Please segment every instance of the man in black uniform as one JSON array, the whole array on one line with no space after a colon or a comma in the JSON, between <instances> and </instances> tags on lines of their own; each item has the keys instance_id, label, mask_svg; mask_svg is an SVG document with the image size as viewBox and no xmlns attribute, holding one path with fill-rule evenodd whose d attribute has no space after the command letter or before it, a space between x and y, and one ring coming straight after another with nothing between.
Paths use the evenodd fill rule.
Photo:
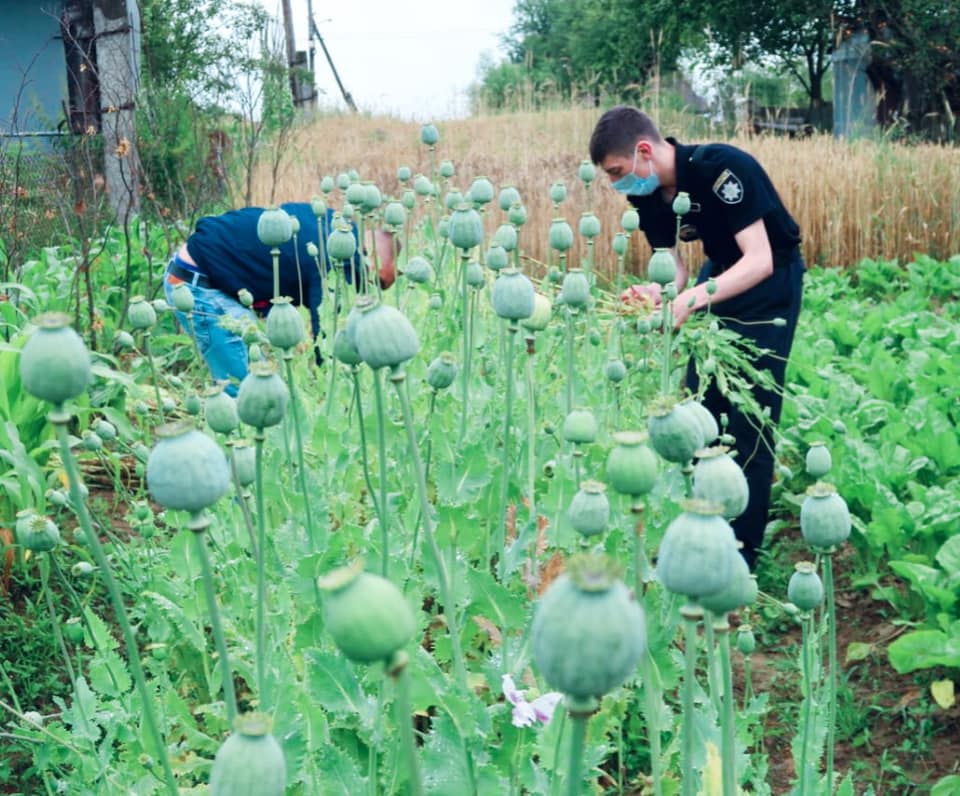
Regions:
<instances>
[{"instance_id":1,"label":"man in black uniform","mask_svg":"<svg viewBox=\"0 0 960 796\"><path fill-rule=\"evenodd\" d=\"M590 158L608 174L615 189L624 194L640 214L640 224L651 246L671 249L677 263L677 295L671 305L676 327L708 303L722 324L773 353L759 357L755 368L770 371L780 389L776 391L754 387L754 395L761 406L769 409L770 421L759 430L757 420L743 415L711 382L702 401L716 418L725 412L730 420L726 430L736 438L737 457L747 479L750 493L748 508L732 523L747 563L753 568L766 526L774 461L773 425L779 422L786 365L801 305L804 264L799 247L799 227L786 209L762 166L747 152L726 144L684 145L671 138L663 138L650 117L633 107L617 106L602 115L590 139ZM695 285L687 288L688 270L675 245L676 219L671 202L681 190L689 194L692 208L682 219L695 227L707 257ZM692 362L688 365L687 386L696 391L698 378ZM712 277L716 290L708 296L706 281ZM784 319L785 325L764 324L776 318ZM636 295L650 291L645 286Z\"/></svg>"}]
</instances>

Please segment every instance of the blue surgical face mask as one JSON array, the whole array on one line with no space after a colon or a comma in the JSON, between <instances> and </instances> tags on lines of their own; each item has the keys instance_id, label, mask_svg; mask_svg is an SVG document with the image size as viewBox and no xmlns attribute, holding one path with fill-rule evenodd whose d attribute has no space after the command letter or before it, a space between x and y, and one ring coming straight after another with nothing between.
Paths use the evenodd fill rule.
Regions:
<instances>
[{"instance_id":1,"label":"blue surgical face mask","mask_svg":"<svg viewBox=\"0 0 960 796\"><path fill-rule=\"evenodd\" d=\"M657 190L660 186L659 178L655 171L652 160L649 162L650 174L647 178L640 178L635 173L636 163L638 150L635 148L633 163L631 171L612 184L612 188L621 193L628 196L648 196Z\"/></svg>"}]
</instances>

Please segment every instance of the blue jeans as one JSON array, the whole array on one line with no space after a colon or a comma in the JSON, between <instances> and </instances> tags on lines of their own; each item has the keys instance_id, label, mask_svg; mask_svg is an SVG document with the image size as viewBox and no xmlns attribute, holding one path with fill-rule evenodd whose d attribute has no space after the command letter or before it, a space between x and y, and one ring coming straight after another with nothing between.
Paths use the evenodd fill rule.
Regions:
<instances>
[{"instance_id":1,"label":"blue jeans","mask_svg":"<svg viewBox=\"0 0 960 796\"><path fill-rule=\"evenodd\" d=\"M209 368L214 380L231 380L226 389L228 394L236 396L239 382L246 376L248 369L248 351L240 335L223 327L221 319L230 318L240 321L255 321L256 317L253 311L228 295L216 289L200 287L186 282L194 297L194 308L189 317L180 311L175 312L178 322L196 341L197 345ZM182 281L165 273L163 285L167 300L173 307L173 288Z\"/></svg>"}]
</instances>

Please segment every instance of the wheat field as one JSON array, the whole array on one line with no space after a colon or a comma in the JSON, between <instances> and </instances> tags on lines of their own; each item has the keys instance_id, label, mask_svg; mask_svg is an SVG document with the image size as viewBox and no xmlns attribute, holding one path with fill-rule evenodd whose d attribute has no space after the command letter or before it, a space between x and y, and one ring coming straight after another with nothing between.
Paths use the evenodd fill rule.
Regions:
<instances>
[{"instance_id":1,"label":"wheat field","mask_svg":"<svg viewBox=\"0 0 960 796\"><path fill-rule=\"evenodd\" d=\"M809 265L850 267L864 258L910 260L919 252L943 259L960 252L960 149L927 144L907 145L885 141L839 141L825 134L802 139L740 135L725 140L753 154L766 168L785 203L802 228L804 255ZM498 189L508 184L518 188L528 211L528 220L521 233L521 245L534 271L549 259L548 228L556 213L549 197L549 188L556 180L565 182L569 195L558 211L576 228L581 213L590 209L600 217L604 230L596 245L597 272L610 275L616 266L609 245L626 204L601 174L588 192L577 176L578 165L587 155L587 143L600 111L576 109L485 116L436 123L441 135L436 160L451 159L457 171L448 184L465 192L475 176L486 175ZM431 173L430 152L419 140L419 123L362 115L327 115L305 122L293 130L276 177L264 166L254 175L254 203L307 200L319 191L320 178L356 168L362 179L375 181L385 195L399 196L401 186L396 176L398 166L408 165L414 173ZM633 270L650 254L640 233L635 234ZM695 266L703 259L698 243L682 244L685 257ZM486 222L491 231L506 219L495 205L487 210ZM685 143L702 143L716 139L688 139L661 119L664 135L676 134ZM332 205L343 200L335 195Z\"/></svg>"}]
</instances>

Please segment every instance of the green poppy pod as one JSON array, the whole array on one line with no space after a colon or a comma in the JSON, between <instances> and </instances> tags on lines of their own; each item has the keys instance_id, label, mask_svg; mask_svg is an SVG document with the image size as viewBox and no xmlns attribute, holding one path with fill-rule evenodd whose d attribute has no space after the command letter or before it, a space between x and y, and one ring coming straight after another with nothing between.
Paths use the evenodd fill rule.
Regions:
<instances>
[{"instance_id":1,"label":"green poppy pod","mask_svg":"<svg viewBox=\"0 0 960 796\"><path fill-rule=\"evenodd\" d=\"M426 376L426 381L431 388L438 391L450 387L455 379L458 371L458 367L455 359L450 352L443 352L436 357L431 362L427 369Z\"/></svg>"},{"instance_id":2,"label":"green poppy pod","mask_svg":"<svg viewBox=\"0 0 960 796\"><path fill-rule=\"evenodd\" d=\"M383 201L382 195L377 185L371 181L365 181L361 183L363 190L362 200L360 204L365 214L371 214L382 205Z\"/></svg>"},{"instance_id":3,"label":"green poppy pod","mask_svg":"<svg viewBox=\"0 0 960 796\"><path fill-rule=\"evenodd\" d=\"M629 238L627 234L622 232L617 232L614 237L611 246L614 253L620 256L625 255L628 248Z\"/></svg>"},{"instance_id":4,"label":"green poppy pod","mask_svg":"<svg viewBox=\"0 0 960 796\"><path fill-rule=\"evenodd\" d=\"M439 140L439 133L437 128L433 123L422 124L420 131L420 139L423 144L430 147L435 146Z\"/></svg>"},{"instance_id":5,"label":"green poppy pod","mask_svg":"<svg viewBox=\"0 0 960 796\"><path fill-rule=\"evenodd\" d=\"M486 282L482 266L479 261L473 260L466 264L466 274L465 274L467 285L471 287L478 288L483 287Z\"/></svg>"},{"instance_id":6,"label":"green poppy pod","mask_svg":"<svg viewBox=\"0 0 960 796\"><path fill-rule=\"evenodd\" d=\"M173 306L179 311L185 313L189 313L193 311L195 302L194 296L189 286L185 283L179 283L172 289Z\"/></svg>"},{"instance_id":7,"label":"green poppy pod","mask_svg":"<svg viewBox=\"0 0 960 796\"><path fill-rule=\"evenodd\" d=\"M118 351L127 351L133 349L135 342L131 334L124 330L118 330L114 338L114 349Z\"/></svg>"},{"instance_id":8,"label":"green poppy pod","mask_svg":"<svg viewBox=\"0 0 960 796\"><path fill-rule=\"evenodd\" d=\"M353 258L357 249L357 243L350 225L346 223L335 224L327 239L326 248L328 256L334 261L345 262Z\"/></svg>"},{"instance_id":9,"label":"green poppy pod","mask_svg":"<svg viewBox=\"0 0 960 796\"><path fill-rule=\"evenodd\" d=\"M849 537L851 529L851 518L846 502L837 492L834 485L819 481L807 489L806 496L801 504L800 519L801 531L804 538L813 548L826 549L842 544Z\"/></svg>"},{"instance_id":10,"label":"green poppy pod","mask_svg":"<svg viewBox=\"0 0 960 796\"><path fill-rule=\"evenodd\" d=\"M289 297L278 297L271 300L272 305L266 320L266 333L270 344L276 348L287 350L293 348L303 341L306 336L305 324L302 316Z\"/></svg>"},{"instance_id":11,"label":"green poppy pod","mask_svg":"<svg viewBox=\"0 0 960 796\"><path fill-rule=\"evenodd\" d=\"M363 208L366 194L365 184L358 182L354 182L349 185L345 192L346 201L351 205L357 208Z\"/></svg>"},{"instance_id":12,"label":"green poppy pod","mask_svg":"<svg viewBox=\"0 0 960 796\"><path fill-rule=\"evenodd\" d=\"M660 397L651 403L648 419L648 431L652 447L665 460L676 463L685 464L693 460L696 451L703 447L703 431L699 420L691 409L669 397Z\"/></svg>"},{"instance_id":13,"label":"green poppy pod","mask_svg":"<svg viewBox=\"0 0 960 796\"><path fill-rule=\"evenodd\" d=\"M688 193L680 190L675 197L672 204L672 209L675 214L679 216L682 216L689 212L691 208L691 201Z\"/></svg>"},{"instance_id":14,"label":"green poppy pod","mask_svg":"<svg viewBox=\"0 0 960 796\"><path fill-rule=\"evenodd\" d=\"M351 345L356 349L356 333L360 319L366 311L376 305L378 301L376 297L368 294L360 294L356 299L353 306L347 316L344 328L344 332Z\"/></svg>"},{"instance_id":15,"label":"green poppy pod","mask_svg":"<svg viewBox=\"0 0 960 796\"><path fill-rule=\"evenodd\" d=\"M438 169L440 176L446 179L452 178L455 174L456 170L453 162L448 159L444 159L439 165Z\"/></svg>"},{"instance_id":16,"label":"green poppy pod","mask_svg":"<svg viewBox=\"0 0 960 796\"><path fill-rule=\"evenodd\" d=\"M84 627L79 616L72 616L67 619L62 628L64 635L69 642L73 644L80 644L84 638Z\"/></svg>"},{"instance_id":17,"label":"green poppy pod","mask_svg":"<svg viewBox=\"0 0 960 796\"><path fill-rule=\"evenodd\" d=\"M756 640L750 624L743 624L738 627L736 637L736 645L739 652L745 656L753 653L756 648Z\"/></svg>"},{"instance_id":18,"label":"green poppy pod","mask_svg":"<svg viewBox=\"0 0 960 796\"><path fill-rule=\"evenodd\" d=\"M325 194L330 194L336 186L336 183L334 179L331 175L324 175L321 180L320 187L321 191Z\"/></svg>"},{"instance_id":19,"label":"green poppy pod","mask_svg":"<svg viewBox=\"0 0 960 796\"><path fill-rule=\"evenodd\" d=\"M306 244L306 250L308 255L312 258L318 258L320 251L318 246L312 241L308 241Z\"/></svg>"},{"instance_id":20,"label":"green poppy pod","mask_svg":"<svg viewBox=\"0 0 960 796\"><path fill-rule=\"evenodd\" d=\"M292 231L292 235L295 236L299 234L300 230L300 222L298 217L291 215L290 218Z\"/></svg>"},{"instance_id":21,"label":"green poppy pod","mask_svg":"<svg viewBox=\"0 0 960 796\"><path fill-rule=\"evenodd\" d=\"M117 428L110 422L103 418L99 418L96 422L93 429L103 441L111 441L117 438Z\"/></svg>"},{"instance_id":22,"label":"green poppy pod","mask_svg":"<svg viewBox=\"0 0 960 796\"><path fill-rule=\"evenodd\" d=\"M444 196L444 207L448 210L453 211L461 205L465 205L468 207L473 207L467 203L461 191L456 188L451 188Z\"/></svg>"},{"instance_id":23,"label":"green poppy pod","mask_svg":"<svg viewBox=\"0 0 960 796\"><path fill-rule=\"evenodd\" d=\"M352 180L349 174L345 172L342 172L337 175L336 180L336 185L341 191L345 191L347 187L351 184Z\"/></svg>"},{"instance_id":24,"label":"green poppy pod","mask_svg":"<svg viewBox=\"0 0 960 796\"><path fill-rule=\"evenodd\" d=\"M412 175L412 171L410 167L405 165L402 165L397 168L396 176L399 182L404 183L408 182L410 180Z\"/></svg>"},{"instance_id":25,"label":"green poppy pod","mask_svg":"<svg viewBox=\"0 0 960 796\"><path fill-rule=\"evenodd\" d=\"M478 211L461 201L453 211L450 217L447 233L450 242L456 247L465 251L480 245L483 239L483 221Z\"/></svg>"},{"instance_id":26,"label":"green poppy pod","mask_svg":"<svg viewBox=\"0 0 960 796\"><path fill-rule=\"evenodd\" d=\"M551 248L559 252L566 252L572 247L574 239L573 230L569 223L563 218L555 218L551 223L549 230L549 244Z\"/></svg>"},{"instance_id":27,"label":"green poppy pod","mask_svg":"<svg viewBox=\"0 0 960 796\"><path fill-rule=\"evenodd\" d=\"M584 212L581 216L579 224L579 234L583 237L591 239L599 235L601 231L601 223L599 218L592 212Z\"/></svg>"},{"instance_id":28,"label":"green poppy pod","mask_svg":"<svg viewBox=\"0 0 960 796\"><path fill-rule=\"evenodd\" d=\"M515 268L511 267L500 271L494 283L491 297L494 310L499 317L509 320L521 320L528 317L533 313L535 305L535 291L532 282L521 272Z\"/></svg>"},{"instance_id":29,"label":"green poppy pod","mask_svg":"<svg viewBox=\"0 0 960 796\"><path fill-rule=\"evenodd\" d=\"M514 186L509 185L502 187L498 195L498 205L503 212L508 212L513 205L521 202L521 197L519 192Z\"/></svg>"},{"instance_id":30,"label":"green poppy pod","mask_svg":"<svg viewBox=\"0 0 960 796\"><path fill-rule=\"evenodd\" d=\"M406 278L411 282L415 284L426 284L434 281L435 273L433 267L427 259L419 255L415 255L406 262L403 273Z\"/></svg>"},{"instance_id":31,"label":"green poppy pod","mask_svg":"<svg viewBox=\"0 0 960 796\"><path fill-rule=\"evenodd\" d=\"M745 476L741 468L729 454L728 446L719 445L702 449L696 452L697 462L693 469L692 482L692 496L711 501L721 506L723 516L729 520L739 516L746 509L749 499L749 487Z\"/></svg>"},{"instance_id":32,"label":"green poppy pod","mask_svg":"<svg viewBox=\"0 0 960 796\"><path fill-rule=\"evenodd\" d=\"M157 317L155 307L140 294L131 298L128 308L128 319L132 328L136 330L144 330L152 328L157 322Z\"/></svg>"},{"instance_id":33,"label":"green poppy pod","mask_svg":"<svg viewBox=\"0 0 960 796\"><path fill-rule=\"evenodd\" d=\"M512 224L503 224L498 227L493 236L492 240L492 244L504 248L507 252L511 252L515 250L518 244L518 232L516 227Z\"/></svg>"},{"instance_id":34,"label":"green poppy pod","mask_svg":"<svg viewBox=\"0 0 960 796\"><path fill-rule=\"evenodd\" d=\"M47 313L39 316L34 321L35 329L25 343L20 356L19 372L23 388L32 396L58 405L83 393L92 380L92 366L89 353L81 337L69 324L69 316L63 313Z\"/></svg>"},{"instance_id":35,"label":"green poppy pod","mask_svg":"<svg viewBox=\"0 0 960 796\"><path fill-rule=\"evenodd\" d=\"M231 447L233 465L237 480L242 488L248 487L254 483L256 471L255 467L256 455L255 447L244 442L231 441L227 444Z\"/></svg>"},{"instance_id":36,"label":"green poppy pod","mask_svg":"<svg viewBox=\"0 0 960 796\"><path fill-rule=\"evenodd\" d=\"M656 248L648 262L647 271L648 279L662 286L674 281L676 277L677 268L675 260L669 249L665 248Z\"/></svg>"},{"instance_id":37,"label":"green poppy pod","mask_svg":"<svg viewBox=\"0 0 960 796\"><path fill-rule=\"evenodd\" d=\"M347 175L351 183L355 183L360 181L360 176L358 171L354 167L347 170Z\"/></svg>"},{"instance_id":38,"label":"green poppy pod","mask_svg":"<svg viewBox=\"0 0 960 796\"><path fill-rule=\"evenodd\" d=\"M434 186L432 181L426 176L422 174L418 174L414 180L414 191L416 195L424 197L431 196L434 194Z\"/></svg>"},{"instance_id":39,"label":"green poppy pod","mask_svg":"<svg viewBox=\"0 0 960 796\"><path fill-rule=\"evenodd\" d=\"M285 383L277 374L275 366L269 361L251 363L248 374L241 382L236 400L238 415L243 423L257 429L261 429L274 426L280 423L284 417L289 399L289 392Z\"/></svg>"},{"instance_id":40,"label":"green poppy pod","mask_svg":"<svg viewBox=\"0 0 960 796\"><path fill-rule=\"evenodd\" d=\"M521 320L521 325L530 332L544 331L552 317L552 304L549 298L541 293L535 291L534 302L534 312L528 317Z\"/></svg>"},{"instance_id":41,"label":"green poppy pod","mask_svg":"<svg viewBox=\"0 0 960 796\"><path fill-rule=\"evenodd\" d=\"M277 248L289 241L293 235L293 228L290 215L284 210L277 206L272 206L262 210L257 223L257 236L262 244L271 248Z\"/></svg>"},{"instance_id":42,"label":"green poppy pod","mask_svg":"<svg viewBox=\"0 0 960 796\"><path fill-rule=\"evenodd\" d=\"M323 615L325 627L342 653L349 659L358 663L386 662L413 639L416 628L413 612L400 591L392 582L376 574L364 572L362 562L357 560L354 564L337 569L318 579L318 585L323 595Z\"/></svg>"},{"instance_id":43,"label":"green poppy pod","mask_svg":"<svg viewBox=\"0 0 960 796\"><path fill-rule=\"evenodd\" d=\"M733 574L727 586L719 591L712 594L701 597L699 603L703 608L717 616L723 616L730 612L754 603L758 594L756 581L750 572L749 566L741 554L733 557Z\"/></svg>"},{"instance_id":44,"label":"green poppy pod","mask_svg":"<svg viewBox=\"0 0 960 796\"><path fill-rule=\"evenodd\" d=\"M234 730L221 745L216 754L210 776L210 796L283 796L287 782L286 763L282 748L271 733L271 719L263 713L249 713L238 716L234 721Z\"/></svg>"},{"instance_id":45,"label":"green poppy pod","mask_svg":"<svg viewBox=\"0 0 960 796\"><path fill-rule=\"evenodd\" d=\"M439 219L438 230L438 234L440 238L446 239L448 238L450 215L444 215Z\"/></svg>"},{"instance_id":46,"label":"green poppy pod","mask_svg":"<svg viewBox=\"0 0 960 796\"><path fill-rule=\"evenodd\" d=\"M610 358L604 366L604 375L607 380L617 385L624 380L626 376L627 370L625 363L621 360L616 358Z\"/></svg>"},{"instance_id":47,"label":"green poppy pod","mask_svg":"<svg viewBox=\"0 0 960 796\"><path fill-rule=\"evenodd\" d=\"M363 361L351 339L348 335L345 329L339 329L334 337L333 350L334 357L340 362L351 367L358 365Z\"/></svg>"},{"instance_id":48,"label":"green poppy pod","mask_svg":"<svg viewBox=\"0 0 960 796\"><path fill-rule=\"evenodd\" d=\"M587 305L590 295L590 287L588 278L581 268L571 268L565 273L558 301L574 309L579 309Z\"/></svg>"},{"instance_id":49,"label":"green poppy pod","mask_svg":"<svg viewBox=\"0 0 960 796\"><path fill-rule=\"evenodd\" d=\"M639 215L636 209L632 208L628 208L621 216L621 227L628 233L635 231L639 228Z\"/></svg>"},{"instance_id":50,"label":"green poppy pod","mask_svg":"<svg viewBox=\"0 0 960 796\"><path fill-rule=\"evenodd\" d=\"M84 450L94 452L101 450L103 447L103 440L94 432L90 430L86 430L82 433L81 442L81 446Z\"/></svg>"},{"instance_id":51,"label":"green poppy pod","mask_svg":"<svg viewBox=\"0 0 960 796\"><path fill-rule=\"evenodd\" d=\"M211 506L227 491L230 481L230 472L226 458L221 448L213 439L197 429L191 421L177 421L162 425L156 429L157 441L150 453L146 466L146 479L149 492L155 501L166 508L194 513Z\"/></svg>"},{"instance_id":52,"label":"green poppy pod","mask_svg":"<svg viewBox=\"0 0 960 796\"><path fill-rule=\"evenodd\" d=\"M406 223L407 215L407 210L401 202L393 200L386 204L383 213L383 221L386 226L397 228L402 227Z\"/></svg>"},{"instance_id":53,"label":"green poppy pod","mask_svg":"<svg viewBox=\"0 0 960 796\"><path fill-rule=\"evenodd\" d=\"M238 428L240 423L235 399L224 390L225 383L221 383L206 390L203 410L206 423L215 433L230 434Z\"/></svg>"},{"instance_id":54,"label":"green poppy pod","mask_svg":"<svg viewBox=\"0 0 960 796\"><path fill-rule=\"evenodd\" d=\"M356 212L355 205L349 202L345 202L339 211L340 221L352 221ZM337 223L336 217L334 219L334 227Z\"/></svg>"},{"instance_id":55,"label":"green poppy pod","mask_svg":"<svg viewBox=\"0 0 960 796\"><path fill-rule=\"evenodd\" d=\"M598 436L599 428L596 418L592 411L586 408L575 408L568 413L564 421L562 429L562 436L566 441L576 444L586 444L593 443Z\"/></svg>"},{"instance_id":56,"label":"green poppy pod","mask_svg":"<svg viewBox=\"0 0 960 796\"><path fill-rule=\"evenodd\" d=\"M619 431L612 435L614 446L608 455L605 468L606 480L618 493L636 497L649 493L656 481L658 473L658 464L657 457L647 444L648 435L641 431Z\"/></svg>"},{"instance_id":57,"label":"green poppy pod","mask_svg":"<svg viewBox=\"0 0 960 796\"><path fill-rule=\"evenodd\" d=\"M482 207L490 203L494 199L495 193L495 189L493 183L485 176L480 176L476 177L471 184L468 192L469 200L476 206Z\"/></svg>"},{"instance_id":58,"label":"green poppy pod","mask_svg":"<svg viewBox=\"0 0 960 796\"><path fill-rule=\"evenodd\" d=\"M703 435L704 446L712 444L718 437L720 432L717 420L706 406L694 397L688 397L682 401L682 405L691 410L700 424Z\"/></svg>"},{"instance_id":59,"label":"green poppy pod","mask_svg":"<svg viewBox=\"0 0 960 796\"><path fill-rule=\"evenodd\" d=\"M522 226L527 220L528 215L526 207L521 202L516 202L510 206L508 213L508 219L510 223L517 227Z\"/></svg>"},{"instance_id":60,"label":"green poppy pod","mask_svg":"<svg viewBox=\"0 0 960 796\"><path fill-rule=\"evenodd\" d=\"M599 481L589 480L583 482L574 496L568 509L568 518L572 527L579 533L587 537L605 532L609 526L610 512L610 503L605 491L605 485Z\"/></svg>"},{"instance_id":61,"label":"green poppy pod","mask_svg":"<svg viewBox=\"0 0 960 796\"><path fill-rule=\"evenodd\" d=\"M17 543L25 549L37 553L52 551L59 544L61 537L59 529L50 518L31 512L22 516L18 512L18 520L15 527Z\"/></svg>"},{"instance_id":62,"label":"green poppy pod","mask_svg":"<svg viewBox=\"0 0 960 796\"><path fill-rule=\"evenodd\" d=\"M373 302L364 309L357 321L354 339L358 353L366 364L374 370L384 367L396 368L411 358L419 351L420 345L416 332L407 317L395 307L377 302Z\"/></svg>"},{"instance_id":63,"label":"green poppy pod","mask_svg":"<svg viewBox=\"0 0 960 796\"><path fill-rule=\"evenodd\" d=\"M327 208L327 201L322 197L314 195L310 201L311 211L315 217L319 218L325 215Z\"/></svg>"},{"instance_id":64,"label":"green poppy pod","mask_svg":"<svg viewBox=\"0 0 960 796\"><path fill-rule=\"evenodd\" d=\"M694 601L727 588L734 574L735 558L740 557L734 533L728 522L720 515L720 506L703 500L688 500L683 503L683 510L668 526L659 548L657 562L657 578L668 591L685 596Z\"/></svg>"},{"instance_id":65,"label":"green poppy pod","mask_svg":"<svg viewBox=\"0 0 960 796\"><path fill-rule=\"evenodd\" d=\"M646 630L643 610L633 594L614 573L609 558L579 553L568 561L567 570L554 581L536 604L530 632L530 641L533 661L550 687L575 700L596 700L621 684L633 673L646 648Z\"/></svg>"},{"instance_id":66,"label":"green poppy pod","mask_svg":"<svg viewBox=\"0 0 960 796\"><path fill-rule=\"evenodd\" d=\"M832 466L832 458L829 450L825 443L821 441L811 443L805 457L805 468L808 474L816 479L822 478L829 473Z\"/></svg>"},{"instance_id":67,"label":"green poppy pod","mask_svg":"<svg viewBox=\"0 0 960 796\"><path fill-rule=\"evenodd\" d=\"M578 170L578 178L589 187L596 175L596 168L590 160L581 160Z\"/></svg>"},{"instance_id":68,"label":"green poppy pod","mask_svg":"<svg viewBox=\"0 0 960 796\"><path fill-rule=\"evenodd\" d=\"M558 181L552 184L549 190L549 195L551 200L554 204L558 204L564 201L567 196L567 189L565 183Z\"/></svg>"},{"instance_id":69,"label":"green poppy pod","mask_svg":"<svg viewBox=\"0 0 960 796\"><path fill-rule=\"evenodd\" d=\"M509 257L508 252L504 247L497 245L493 245L487 250L485 259L488 267L494 271L499 271L509 266Z\"/></svg>"},{"instance_id":70,"label":"green poppy pod","mask_svg":"<svg viewBox=\"0 0 960 796\"><path fill-rule=\"evenodd\" d=\"M787 592L788 599L802 611L811 611L817 608L824 602L824 587L814 564L808 561L802 561L795 564L795 571L791 576L788 583Z\"/></svg>"},{"instance_id":71,"label":"green poppy pod","mask_svg":"<svg viewBox=\"0 0 960 796\"><path fill-rule=\"evenodd\" d=\"M406 210L409 211L413 210L416 204L416 192L412 189L407 188L401 195L401 203Z\"/></svg>"},{"instance_id":72,"label":"green poppy pod","mask_svg":"<svg viewBox=\"0 0 960 796\"><path fill-rule=\"evenodd\" d=\"M441 294L437 293L432 293L428 301L428 308L432 310L438 310L442 308L443 304L443 298Z\"/></svg>"}]
</instances>

